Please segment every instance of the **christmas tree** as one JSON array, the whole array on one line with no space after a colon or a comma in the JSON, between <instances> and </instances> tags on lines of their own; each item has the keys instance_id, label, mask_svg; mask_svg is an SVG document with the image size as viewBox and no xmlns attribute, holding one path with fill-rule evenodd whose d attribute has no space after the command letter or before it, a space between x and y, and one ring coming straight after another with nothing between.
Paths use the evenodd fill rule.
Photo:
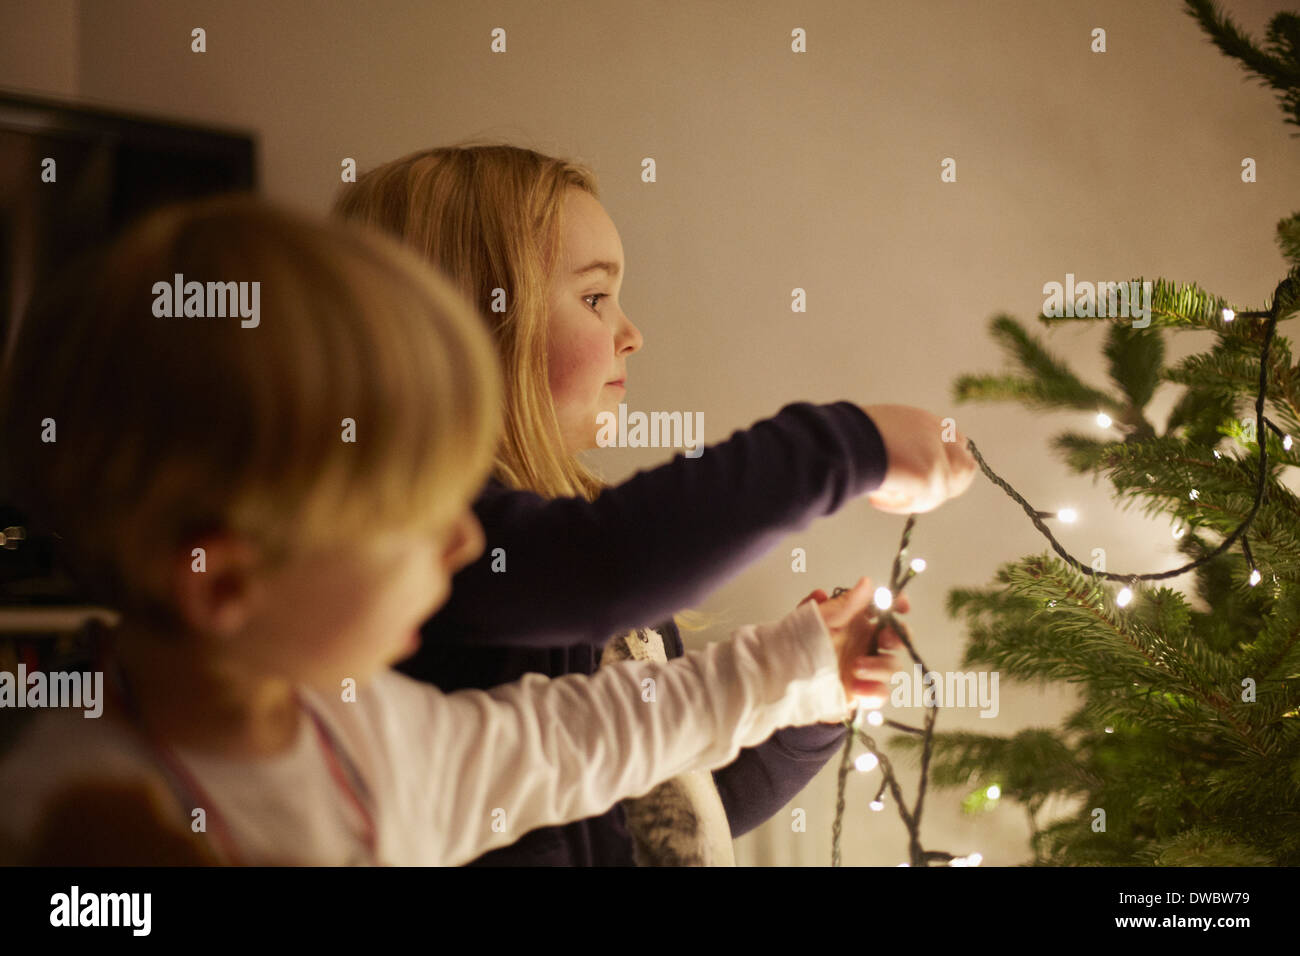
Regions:
<instances>
[{"instance_id":1,"label":"christmas tree","mask_svg":"<svg viewBox=\"0 0 1300 956\"><path fill-rule=\"evenodd\" d=\"M1087 410L1123 435L1118 441L1070 432L1054 439L1054 449L1074 473L1107 477L1121 506L1169 517L1183 567L1124 577L1066 555L1041 518L1069 516L1036 512L1004 483L1057 550L1004 564L989 588L950 591L947 610L969 629L962 667L995 670L1005 679L1069 682L1083 702L1059 727L1027 729L1011 737L932 731L934 720L888 740L888 748L921 753L922 786L968 789L964 807L973 813L993 800L1022 803L1032 821L1032 862L1047 865L1300 865L1300 501L1279 479L1299 462L1290 436L1300 437L1300 367L1294 366L1283 322L1300 308L1300 217L1299 213L1279 222L1276 235L1287 264L1269 302L1250 312L1191 284L1151 281L1149 322L1102 315L1100 294L1069 315L1039 314L1045 327L1064 322L1106 322L1107 389L1090 386L1009 315L994 317L990 331L1018 368L1013 374L962 376L954 386L957 402L1014 400L1034 410ZM1208 0L1188 0L1187 7L1216 46L1278 92L1288 123L1300 125L1300 17L1284 12L1271 21L1266 49L1258 47ZM1214 347L1171 366L1165 365L1165 331L1213 330ZM1174 410L1157 426L1146 409L1162 381L1186 387ZM1066 818L1041 822L1040 812L1051 797L1075 801L1079 809ZM900 807L913 838L913 865L951 859L921 851L915 825Z\"/></svg>"}]
</instances>

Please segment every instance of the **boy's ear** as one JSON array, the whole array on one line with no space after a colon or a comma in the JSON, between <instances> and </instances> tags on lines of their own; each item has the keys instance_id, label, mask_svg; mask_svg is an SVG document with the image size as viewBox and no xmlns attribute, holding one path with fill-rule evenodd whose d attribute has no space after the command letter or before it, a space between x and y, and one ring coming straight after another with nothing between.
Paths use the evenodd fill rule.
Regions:
<instances>
[{"instance_id":1,"label":"boy's ear","mask_svg":"<svg viewBox=\"0 0 1300 956\"><path fill-rule=\"evenodd\" d=\"M226 532L209 533L191 542L191 548L202 548L202 555L196 556L189 550L178 557L171 571L171 588L177 610L188 627L197 633L222 638L233 636L245 627L260 596L259 553L256 547L244 537Z\"/></svg>"}]
</instances>

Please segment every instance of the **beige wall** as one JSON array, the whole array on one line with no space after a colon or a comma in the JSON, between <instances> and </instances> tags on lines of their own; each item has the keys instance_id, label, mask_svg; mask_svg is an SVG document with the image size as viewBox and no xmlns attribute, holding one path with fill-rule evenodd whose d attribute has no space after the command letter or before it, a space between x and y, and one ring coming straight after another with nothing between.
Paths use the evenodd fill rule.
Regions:
<instances>
[{"instance_id":1,"label":"beige wall","mask_svg":"<svg viewBox=\"0 0 1300 956\"><path fill-rule=\"evenodd\" d=\"M79 93L78 73L79 59L77 46L80 3L76 0L1 0L0 5L0 88L33 92L51 96L73 98Z\"/></svg>"},{"instance_id":2,"label":"beige wall","mask_svg":"<svg viewBox=\"0 0 1300 956\"><path fill-rule=\"evenodd\" d=\"M1271 237L1276 219L1300 208L1299 145L1272 98L1211 46L1176 2L1141 2L692 3L571 2L194 3L119 1L35 5L6 11L0 49L0 83L137 110L258 130L266 193L322 213L337 188L340 158L354 156L363 169L411 150L475 135L495 135L593 163L628 257L622 304L646 334L646 349L629 364L632 408L704 411L706 438L715 441L794 400L908 403L953 416L995 467L1040 508L1075 504L1085 519L1063 537L1076 556L1106 547L1112 570L1161 570L1175 559L1167 524L1113 508L1104 486L1068 477L1045 443L1061 430L1093 428L1088 415L1034 415L1018 408L953 406L949 390L956 375L1001 367L985 328L992 313L1037 314L1043 283L1065 277L1121 280L1140 273L1196 281L1225 296L1260 304L1284 272ZM950 587L987 585L998 564L1047 547L1013 502L982 478L963 499L918 520L913 549L931 568L911 586L910 624L932 668L957 668L964 634L942 611ZM887 576L902 522L858 502L789 540L704 605L730 625L779 616L813 588ZM924 825L925 844L1008 864L1026 859L1024 814L1010 804L975 822L958 813L958 793L930 793ZM808 833L791 833L788 810L738 846L741 863L828 863L835 763L791 804L808 812ZM905 833L893 810L868 812L876 775L852 780L845 860L888 866L904 859ZM946 710L939 728L1005 732L1057 720L1069 703L1058 694L1004 686L997 720ZM1105 387L1099 330L1057 331L1049 342L1095 384ZM667 450L609 451L599 460L614 479L667 458ZM1294 3L1231 2L1235 19L1258 37L1270 14ZM1089 53L1089 30L1107 28L1110 53ZM810 573L791 573L789 549L807 548ZM508 54L489 53L489 30L507 28ZM1240 183L1241 157L1259 161L1259 183ZM207 28L208 53L189 53L189 30ZM808 54L789 52L791 28L808 30ZM638 181L643 156L658 160L658 183ZM958 183L939 183L939 161L957 159ZM807 289L809 312L791 314L790 290ZM1175 356L1206 346L1204 340L1170 340Z\"/></svg>"}]
</instances>

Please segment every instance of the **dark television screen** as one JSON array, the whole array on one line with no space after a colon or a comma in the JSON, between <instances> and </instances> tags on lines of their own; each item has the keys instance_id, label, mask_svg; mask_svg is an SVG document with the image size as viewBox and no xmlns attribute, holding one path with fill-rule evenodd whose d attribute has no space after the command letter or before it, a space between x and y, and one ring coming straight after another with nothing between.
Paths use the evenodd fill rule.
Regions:
<instances>
[{"instance_id":1,"label":"dark television screen","mask_svg":"<svg viewBox=\"0 0 1300 956\"><path fill-rule=\"evenodd\" d=\"M46 99L0 93L0 345L0 361L8 354L10 342L35 291L78 254L113 237L138 216L166 202L237 190L256 190L256 143L253 134L126 114ZM23 528L27 537L0 545L0 606L76 603L76 597L58 566L50 538L31 526L0 488L0 536L9 528ZM42 180L53 159L56 181Z\"/></svg>"}]
</instances>

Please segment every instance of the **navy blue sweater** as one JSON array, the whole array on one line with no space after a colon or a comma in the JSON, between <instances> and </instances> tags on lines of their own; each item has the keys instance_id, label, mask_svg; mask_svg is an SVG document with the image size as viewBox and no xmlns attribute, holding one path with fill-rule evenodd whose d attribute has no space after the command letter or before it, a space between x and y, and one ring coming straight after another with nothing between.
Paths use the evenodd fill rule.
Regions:
<instances>
[{"instance_id":1,"label":"navy blue sweater","mask_svg":"<svg viewBox=\"0 0 1300 956\"><path fill-rule=\"evenodd\" d=\"M795 404L689 459L681 454L662 466L641 472L589 502L580 498L547 499L490 481L473 506L487 538L483 556L453 577L451 597L422 628L422 648L398 669L445 691L494 687L535 671L550 676L596 673L606 640L641 625L657 627L670 657L683 654L682 639L670 615L693 604L769 550L780 538L883 484L887 463L882 437L871 419L854 403ZM807 784L843 743L843 727L820 724L782 730L713 774L734 838L771 817ZM620 804L605 814L559 827L538 828L512 845L484 855L469 865L634 865L633 845ZM493 552L504 548L506 571L492 572Z\"/></svg>"}]
</instances>

